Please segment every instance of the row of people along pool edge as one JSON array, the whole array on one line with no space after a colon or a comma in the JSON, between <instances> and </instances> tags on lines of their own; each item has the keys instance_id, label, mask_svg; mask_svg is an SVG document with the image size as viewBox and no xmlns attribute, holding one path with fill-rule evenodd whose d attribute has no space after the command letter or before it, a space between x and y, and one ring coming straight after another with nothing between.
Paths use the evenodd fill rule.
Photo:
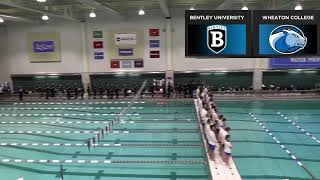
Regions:
<instances>
[{"instance_id":1,"label":"row of people along pool edge","mask_svg":"<svg viewBox=\"0 0 320 180\"><path fill-rule=\"evenodd\" d=\"M216 160L215 151L219 151L221 157L224 162L230 167L230 160L232 148L232 145L230 141L230 133L231 128L227 126L226 122L226 118L221 114L220 114L217 106L214 101L213 94L209 92L208 88L205 86L200 86L196 89L195 93L197 105L201 123L203 127L204 131L204 135L208 145L208 151L210 159L214 161Z\"/></svg>"}]
</instances>

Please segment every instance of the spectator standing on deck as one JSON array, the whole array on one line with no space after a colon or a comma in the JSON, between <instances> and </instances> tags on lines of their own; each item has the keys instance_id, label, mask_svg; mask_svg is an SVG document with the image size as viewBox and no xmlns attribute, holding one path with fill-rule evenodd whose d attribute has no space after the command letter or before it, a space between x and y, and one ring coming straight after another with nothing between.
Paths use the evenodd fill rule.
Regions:
<instances>
[{"instance_id":1,"label":"spectator standing on deck","mask_svg":"<svg viewBox=\"0 0 320 180\"><path fill-rule=\"evenodd\" d=\"M170 98L172 91L173 93L173 88L171 83L169 81L168 86L168 91L167 89L168 93L166 94L168 94L168 98Z\"/></svg>"},{"instance_id":2,"label":"spectator standing on deck","mask_svg":"<svg viewBox=\"0 0 320 180\"><path fill-rule=\"evenodd\" d=\"M124 87L123 90L124 98L127 98L128 94L128 90L127 87Z\"/></svg>"},{"instance_id":3,"label":"spectator standing on deck","mask_svg":"<svg viewBox=\"0 0 320 180\"><path fill-rule=\"evenodd\" d=\"M55 98L56 91L54 86L53 83L50 87L50 96L53 98Z\"/></svg>"},{"instance_id":4,"label":"spectator standing on deck","mask_svg":"<svg viewBox=\"0 0 320 180\"><path fill-rule=\"evenodd\" d=\"M63 97L63 92L64 90L61 84L58 86L58 95L61 100Z\"/></svg>"},{"instance_id":5,"label":"spectator standing on deck","mask_svg":"<svg viewBox=\"0 0 320 180\"><path fill-rule=\"evenodd\" d=\"M87 88L88 99L90 99L91 95L91 90L89 84Z\"/></svg>"},{"instance_id":6,"label":"spectator standing on deck","mask_svg":"<svg viewBox=\"0 0 320 180\"><path fill-rule=\"evenodd\" d=\"M133 90L134 95L138 94L137 93L137 87L138 86L134 85Z\"/></svg>"},{"instance_id":7,"label":"spectator standing on deck","mask_svg":"<svg viewBox=\"0 0 320 180\"><path fill-rule=\"evenodd\" d=\"M82 86L80 89L80 92L82 100L84 99L84 88Z\"/></svg>"},{"instance_id":8,"label":"spectator standing on deck","mask_svg":"<svg viewBox=\"0 0 320 180\"><path fill-rule=\"evenodd\" d=\"M164 83L162 86L163 97L165 97L167 93L166 90L166 85Z\"/></svg>"},{"instance_id":9,"label":"spectator standing on deck","mask_svg":"<svg viewBox=\"0 0 320 180\"><path fill-rule=\"evenodd\" d=\"M74 90L75 95L75 99L78 99L78 96L79 92L78 87L75 87Z\"/></svg>"},{"instance_id":10,"label":"spectator standing on deck","mask_svg":"<svg viewBox=\"0 0 320 180\"><path fill-rule=\"evenodd\" d=\"M114 97L114 87L115 86L111 85L109 90L110 92L110 99L113 99Z\"/></svg>"},{"instance_id":11,"label":"spectator standing on deck","mask_svg":"<svg viewBox=\"0 0 320 180\"><path fill-rule=\"evenodd\" d=\"M18 91L19 99L21 102L23 99L23 88L21 86Z\"/></svg>"},{"instance_id":12,"label":"spectator standing on deck","mask_svg":"<svg viewBox=\"0 0 320 180\"><path fill-rule=\"evenodd\" d=\"M149 90L151 94L152 99L153 98L155 94L155 88L152 82L149 87Z\"/></svg>"},{"instance_id":13,"label":"spectator standing on deck","mask_svg":"<svg viewBox=\"0 0 320 180\"><path fill-rule=\"evenodd\" d=\"M47 84L46 90L45 88L46 96L47 101L49 98L50 92L50 88Z\"/></svg>"},{"instance_id":14,"label":"spectator standing on deck","mask_svg":"<svg viewBox=\"0 0 320 180\"><path fill-rule=\"evenodd\" d=\"M189 85L186 83L183 88L184 96L184 98L188 98L189 90Z\"/></svg>"},{"instance_id":15,"label":"spectator standing on deck","mask_svg":"<svg viewBox=\"0 0 320 180\"><path fill-rule=\"evenodd\" d=\"M70 100L71 94L71 88L69 87L68 86L66 90L67 94L67 99Z\"/></svg>"},{"instance_id":16,"label":"spectator standing on deck","mask_svg":"<svg viewBox=\"0 0 320 180\"><path fill-rule=\"evenodd\" d=\"M39 94L40 98L44 97L43 96L43 90L41 86L39 84L36 89L36 90Z\"/></svg>"},{"instance_id":17,"label":"spectator standing on deck","mask_svg":"<svg viewBox=\"0 0 320 180\"><path fill-rule=\"evenodd\" d=\"M105 91L107 95L107 99L110 99L111 97L111 89L110 85L107 85L105 89Z\"/></svg>"},{"instance_id":18,"label":"spectator standing on deck","mask_svg":"<svg viewBox=\"0 0 320 180\"><path fill-rule=\"evenodd\" d=\"M97 88L95 87L93 87L93 91L94 99L96 99L97 93Z\"/></svg>"},{"instance_id":19,"label":"spectator standing on deck","mask_svg":"<svg viewBox=\"0 0 320 180\"><path fill-rule=\"evenodd\" d=\"M119 97L119 89L117 85L114 90L116 98L117 100Z\"/></svg>"},{"instance_id":20,"label":"spectator standing on deck","mask_svg":"<svg viewBox=\"0 0 320 180\"><path fill-rule=\"evenodd\" d=\"M104 90L102 86L101 87L100 85L99 90L100 99L103 99L103 95L104 93L103 92Z\"/></svg>"}]
</instances>

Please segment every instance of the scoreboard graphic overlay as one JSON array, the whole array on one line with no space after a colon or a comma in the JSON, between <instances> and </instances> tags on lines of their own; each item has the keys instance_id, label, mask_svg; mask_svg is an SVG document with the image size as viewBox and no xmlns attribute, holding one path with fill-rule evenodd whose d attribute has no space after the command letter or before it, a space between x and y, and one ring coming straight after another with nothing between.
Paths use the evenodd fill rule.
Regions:
<instances>
[{"instance_id":1,"label":"scoreboard graphic overlay","mask_svg":"<svg viewBox=\"0 0 320 180\"><path fill-rule=\"evenodd\" d=\"M185 36L186 41L185 54L186 56L195 57L244 57L252 54L251 42L251 36L247 36L251 31L251 15L249 11L212 11L208 10L198 11L190 10L185 12L185 23L186 21L185 28L186 31Z\"/></svg>"},{"instance_id":2,"label":"scoreboard graphic overlay","mask_svg":"<svg viewBox=\"0 0 320 180\"><path fill-rule=\"evenodd\" d=\"M254 50L253 56L266 57L300 56L315 56L319 55L319 46L318 42L320 42L319 23L319 11L295 11L283 10L281 11L253 11L253 30L254 42L255 46L253 46Z\"/></svg>"},{"instance_id":3,"label":"scoreboard graphic overlay","mask_svg":"<svg viewBox=\"0 0 320 180\"><path fill-rule=\"evenodd\" d=\"M301 11L287 10L276 11L271 10L267 11L262 10L252 11L235 11L187 10L185 13L185 57L192 57L200 58L213 57L262 57L266 58L287 57L300 57L305 56L309 57L320 56L320 11L310 10Z\"/></svg>"}]
</instances>

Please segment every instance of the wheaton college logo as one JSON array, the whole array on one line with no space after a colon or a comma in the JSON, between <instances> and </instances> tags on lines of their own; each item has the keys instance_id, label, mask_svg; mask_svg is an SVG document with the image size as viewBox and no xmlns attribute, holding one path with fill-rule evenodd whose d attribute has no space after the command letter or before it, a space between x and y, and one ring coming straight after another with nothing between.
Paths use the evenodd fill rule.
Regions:
<instances>
[{"instance_id":1,"label":"wheaton college logo","mask_svg":"<svg viewBox=\"0 0 320 180\"><path fill-rule=\"evenodd\" d=\"M306 38L304 34L298 27L291 25L282 25L277 27L271 32L271 33L269 37L269 42L271 47L277 52L281 54L293 54L301 50L306 46L307 42L307 36Z\"/></svg>"},{"instance_id":2,"label":"wheaton college logo","mask_svg":"<svg viewBox=\"0 0 320 180\"><path fill-rule=\"evenodd\" d=\"M212 25L207 27L207 45L210 50L216 54L220 53L223 49L224 50L227 44L227 27L222 25Z\"/></svg>"}]
</instances>

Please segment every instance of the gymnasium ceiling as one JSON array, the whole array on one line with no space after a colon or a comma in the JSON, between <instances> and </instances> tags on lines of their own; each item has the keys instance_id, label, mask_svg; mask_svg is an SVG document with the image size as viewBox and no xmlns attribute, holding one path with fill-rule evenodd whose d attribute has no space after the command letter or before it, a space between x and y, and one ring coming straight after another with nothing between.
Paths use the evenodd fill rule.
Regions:
<instances>
[{"instance_id":1,"label":"gymnasium ceiling","mask_svg":"<svg viewBox=\"0 0 320 180\"><path fill-rule=\"evenodd\" d=\"M85 20L93 9L99 14L115 15L119 15L124 17L128 16L128 12L137 12L141 8L145 9L148 12L161 9L165 17L166 15L167 17L174 8L181 8L188 9L191 7L195 7L195 9L221 9L239 10L245 4L250 9L294 9L295 5L299 3L303 6L304 9L320 9L320 0L48 0L43 3L38 2L35 0L0 0L0 17L9 22L17 22L19 21L32 23L39 22L42 15L46 14L51 18L58 20L63 20L78 21Z\"/></svg>"}]
</instances>

